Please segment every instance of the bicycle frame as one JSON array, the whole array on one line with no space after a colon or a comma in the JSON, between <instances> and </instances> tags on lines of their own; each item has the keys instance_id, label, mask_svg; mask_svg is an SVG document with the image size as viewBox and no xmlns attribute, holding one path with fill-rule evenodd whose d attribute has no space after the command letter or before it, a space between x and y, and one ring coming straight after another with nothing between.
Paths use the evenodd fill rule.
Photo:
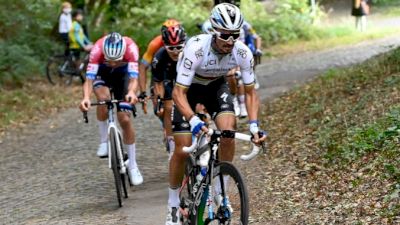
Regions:
<instances>
[{"instance_id":1,"label":"bicycle frame","mask_svg":"<svg viewBox=\"0 0 400 225\"><path fill-rule=\"evenodd\" d=\"M125 174L127 166L124 161L124 156L122 152L123 152L121 146L120 138L118 137L122 137L122 134L118 128L115 122L114 115L114 104L118 104L122 100L109 100L105 101L100 101L97 103L90 104L93 106L94 105L105 105L107 106L108 114L108 137L111 133L111 130L114 129L117 136L115 139L117 147L117 153L119 157L120 161L119 164L121 165L120 172L121 174ZM109 137L108 142L108 154L109 158L108 160L109 164L109 168L112 169L111 160L111 154L113 154L111 151L111 140ZM84 120L87 124L88 123L87 112L84 112ZM136 109L133 104L133 109L132 113L135 118L136 116Z\"/></svg>"},{"instance_id":2,"label":"bicycle frame","mask_svg":"<svg viewBox=\"0 0 400 225\"><path fill-rule=\"evenodd\" d=\"M193 141L191 146L182 148L184 152L189 153L190 165L189 175L193 173L193 169L198 166L205 166L204 162L200 162L202 155L207 164L207 174L202 179L200 183L196 182L190 188L192 193L191 193L189 205L189 213L192 215L198 215L196 209L202 202L203 195L207 190L207 198L206 202L208 210L208 220L211 221L215 219L213 204L213 198L214 194L213 192L214 182L213 175L214 177L215 163L219 161L217 155L220 142L219 138L222 136L222 132L216 132L210 128L208 134L203 134L198 138L196 137ZM251 136L249 135L231 131L227 131L224 135L228 135L233 138L246 141L251 141ZM253 148L250 154L240 156L241 160L246 161L250 160L256 157L260 151L260 147L253 144ZM180 191L189 183L190 178L188 175L182 183ZM221 187L221 192L222 196L225 196L224 184ZM226 207L226 202L221 203ZM224 215L229 219L230 215ZM210 136L211 141L207 140ZM264 146L261 147L264 151ZM213 135L217 135L214 138ZM199 162L195 161L199 159Z\"/></svg>"},{"instance_id":3,"label":"bicycle frame","mask_svg":"<svg viewBox=\"0 0 400 225\"><path fill-rule=\"evenodd\" d=\"M108 134L109 136L111 132L111 129L115 129L116 133L119 137L123 137L121 135L121 133L116 124L114 118L114 112L113 107L114 109L114 105L113 103L111 104L107 104L108 112ZM117 149L117 153L119 156L120 162L119 162L121 166L120 171L121 174L125 174L126 172L126 166L124 161L121 147L120 138L116 137L115 139L116 141ZM114 154L111 152L111 148L110 137L108 140L108 155L111 156L111 154ZM111 157L109 157L108 158L109 164L109 168L112 169L111 161Z\"/></svg>"}]
</instances>

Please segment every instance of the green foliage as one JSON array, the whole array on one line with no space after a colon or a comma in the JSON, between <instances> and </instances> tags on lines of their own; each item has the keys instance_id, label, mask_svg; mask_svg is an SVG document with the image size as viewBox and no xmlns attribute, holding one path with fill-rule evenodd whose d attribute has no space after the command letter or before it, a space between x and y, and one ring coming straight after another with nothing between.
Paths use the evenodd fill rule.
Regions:
<instances>
[{"instance_id":1,"label":"green foliage","mask_svg":"<svg viewBox=\"0 0 400 225\"><path fill-rule=\"evenodd\" d=\"M6 2L0 5L0 45L4 50L0 55L0 85L7 81L16 81L25 77L42 72L46 60L50 54L61 49L60 43L55 42L53 37L58 32L54 32L60 11L60 1L56 0L17 0ZM200 32L196 26L199 23L203 23L208 17L212 8L213 0L160 0L156 1L150 0L130 0L94 1L72 0L73 8L84 6L87 13L86 20L89 26L90 36L93 41L110 31L118 31L133 38L138 44L142 53L150 40L160 33L161 24L168 18L176 18L182 22L189 35L194 35ZM251 23L262 37L264 45L270 45L296 39L307 39L315 34L315 30L311 28L313 17L310 13L309 7L305 1L293 0L278 0L276 10L271 14L267 14L262 3L255 0L242 0L241 7L247 21ZM12 62L24 60L17 68Z\"/></svg>"},{"instance_id":2,"label":"green foliage","mask_svg":"<svg viewBox=\"0 0 400 225\"><path fill-rule=\"evenodd\" d=\"M395 4L397 3L398 5L398 0L372 0L372 2L371 0L372 4L377 5L388 5Z\"/></svg>"},{"instance_id":3,"label":"green foliage","mask_svg":"<svg viewBox=\"0 0 400 225\"><path fill-rule=\"evenodd\" d=\"M316 34L316 30L312 26L315 16L311 14L311 10L306 1L290 0L280 0L276 1L277 5L273 13L268 15L264 8L263 4L254 0L242 0L241 8L245 17L256 29L258 33L260 33L263 39L263 43L268 46L278 43L284 43L291 40L302 39L309 39ZM319 10L318 10L316 15L320 16L321 14Z\"/></svg>"},{"instance_id":4,"label":"green foliage","mask_svg":"<svg viewBox=\"0 0 400 225\"><path fill-rule=\"evenodd\" d=\"M50 32L54 23L57 19L58 5L54 4L56 1L47 0L37 1L30 1L17 0L13 1L6 1L0 5L0 47L2 51L0 54L0 83L22 80L24 76L31 76L39 72L43 67L43 59L47 58L52 49L58 47L50 37Z\"/></svg>"},{"instance_id":5,"label":"green foliage","mask_svg":"<svg viewBox=\"0 0 400 225\"><path fill-rule=\"evenodd\" d=\"M209 14L211 6L209 5L210 1L204 0L195 1L187 0L178 0L172 1L168 0L150 1L138 3L139 2L133 2L129 0L121 0L119 7L121 13L117 22L110 27L110 29L114 29L121 30L135 39L138 43L142 50L144 50L149 41L155 36L160 34L160 29L163 22L169 18L173 18L182 22L189 35L194 35L200 33L196 25L198 23L203 23Z\"/></svg>"}]
</instances>

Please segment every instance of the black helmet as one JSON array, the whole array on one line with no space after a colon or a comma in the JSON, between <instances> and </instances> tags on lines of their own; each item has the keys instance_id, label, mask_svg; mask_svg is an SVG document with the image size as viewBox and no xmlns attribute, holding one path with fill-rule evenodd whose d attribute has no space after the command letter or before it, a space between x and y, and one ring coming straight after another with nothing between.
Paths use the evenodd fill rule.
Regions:
<instances>
[{"instance_id":1,"label":"black helmet","mask_svg":"<svg viewBox=\"0 0 400 225\"><path fill-rule=\"evenodd\" d=\"M186 41L186 33L182 25L178 24L177 25L168 27L163 25L161 29L162 39L165 45L175 45L183 43Z\"/></svg>"}]
</instances>

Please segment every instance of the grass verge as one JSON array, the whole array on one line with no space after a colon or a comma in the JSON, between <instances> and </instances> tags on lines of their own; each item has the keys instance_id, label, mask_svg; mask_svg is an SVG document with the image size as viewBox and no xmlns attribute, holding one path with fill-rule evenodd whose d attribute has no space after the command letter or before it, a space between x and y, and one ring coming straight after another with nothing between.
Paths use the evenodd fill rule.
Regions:
<instances>
[{"instance_id":1,"label":"grass verge","mask_svg":"<svg viewBox=\"0 0 400 225\"><path fill-rule=\"evenodd\" d=\"M268 55L277 57L289 54L310 51L321 50L343 45L349 45L359 43L359 42L377 39L389 36L400 35L400 28L391 26L382 27L378 26L374 26L370 22L370 28L365 32L359 32L354 29L354 23L353 18L350 18L339 24L337 23L330 25L322 24L315 27L316 31L313 33L317 34L308 40L297 40L287 43L279 44L272 46L267 49ZM386 20L382 18L378 20Z\"/></svg>"},{"instance_id":2,"label":"grass verge","mask_svg":"<svg viewBox=\"0 0 400 225\"><path fill-rule=\"evenodd\" d=\"M290 158L298 168L305 173L299 173L305 180L304 186L308 182L316 185L306 192L299 201L303 201L301 205L307 205L309 210L315 207L322 214L326 211L345 216L345 220L335 220L348 223L354 217L354 224L361 223L384 224L396 222L400 213L400 91L400 48L369 60L362 64L345 69L334 69L317 78L312 82L296 89L269 103L264 112L267 116L262 127L268 127L270 132L270 147L272 155ZM327 213L325 219L331 220ZM265 160L261 165L268 164ZM310 223L319 221L306 221Z\"/></svg>"},{"instance_id":3,"label":"grass verge","mask_svg":"<svg viewBox=\"0 0 400 225\"><path fill-rule=\"evenodd\" d=\"M79 85L68 87L52 86L45 80L41 78L26 80L21 84L21 87L8 88L0 88L0 137L8 129L15 127L22 127L26 124L32 123L44 118L48 117L53 114L61 111L66 108L76 106L81 96L81 89Z\"/></svg>"}]
</instances>

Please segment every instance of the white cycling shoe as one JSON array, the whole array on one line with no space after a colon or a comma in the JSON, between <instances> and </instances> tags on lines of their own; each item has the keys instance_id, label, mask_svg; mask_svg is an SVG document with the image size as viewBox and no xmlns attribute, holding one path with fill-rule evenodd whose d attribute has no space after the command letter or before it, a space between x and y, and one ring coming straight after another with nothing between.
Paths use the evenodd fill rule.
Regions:
<instances>
[{"instance_id":1,"label":"white cycling shoe","mask_svg":"<svg viewBox=\"0 0 400 225\"><path fill-rule=\"evenodd\" d=\"M107 157L108 155L108 146L107 142L103 142L105 143L101 143L98 148L97 152L97 156L101 158Z\"/></svg>"},{"instance_id":2,"label":"white cycling shoe","mask_svg":"<svg viewBox=\"0 0 400 225\"><path fill-rule=\"evenodd\" d=\"M246 105L243 103L242 103L239 105L240 109L240 114L239 116L240 118L244 118L248 116L247 109L246 110Z\"/></svg>"},{"instance_id":3,"label":"white cycling shoe","mask_svg":"<svg viewBox=\"0 0 400 225\"><path fill-rule=\"evenodd\" d=\"M135 168L128 168L128 173L130 180L133 185L139 185L143 183L143 178L140 172L138 167L133 167Z\"/></svg>"},{"instance_id":4,"label":"white cycling shoe","mask_svg":"<svg viewBox=\"0 0 400 225\"><path fill-rule=\"evenodd\" d=\"M180 220L180 212L179 207L168 207L168 213L166 219L166 221L165 225L182 225L181 221Z\"/></svg>"},{"instance_id":5,"label":"white cycling shoe","mask_svg":"<svg viewBox=\"0 0 400 225\"><path fill-rule=\"evenodd\" d=\"M214 196L214 201L217 207L220 207L223 202L223 198L221 194L217 194L219 195ZM232 214L233 210L233 209L230 203L229 198L230 197L226 197L224 205L225 205L231 214Z\"/></svg>"}]
</instances>

